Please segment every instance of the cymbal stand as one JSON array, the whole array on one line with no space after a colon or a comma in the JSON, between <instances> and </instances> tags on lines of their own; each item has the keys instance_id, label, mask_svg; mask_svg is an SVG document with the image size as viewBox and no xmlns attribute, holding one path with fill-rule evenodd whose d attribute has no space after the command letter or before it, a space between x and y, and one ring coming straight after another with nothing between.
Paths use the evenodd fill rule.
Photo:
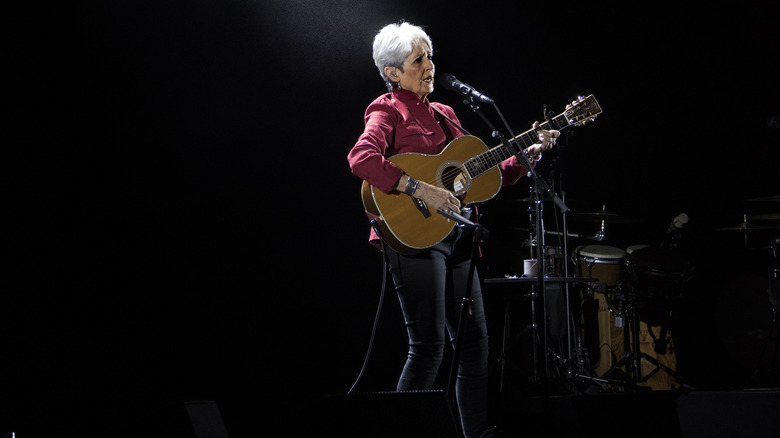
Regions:
<instances>
[{"instance_id":1,"label":"cymbal stand","mask_svg":"<svg viewBox=\"0 0 780 438\"><path fill-rule=\"evenodd\" d=\"M560 362L565 374L569 374L572 370L574 350L575 329L572 323L573 319L570 299L572 285L568 281L563 283L564 314L565 322L565 352L559 356L548 347L548 336L547 289L545 280L550 272L554 272L554 260L549 260L547 252L547 244L545 237L548 233L558 235L561 245L562 255L561 266L562 272L555 273L565 278L569 278L571 274L568 259L568 240L569 236L567 218L567 214L570 210L566 205L566 193L562 190L560 199L554 195L556 191L549 186L546 181L537 176L531 189L529 198L532 204L529 208L530 239L531 246L536 248L534 253L538 269L536 289L541 298L542 310L542 349L544 360L545 376L549 376L549 361ZM562 232L558 233L547 232L544 223L543 194L553 194L554 206L559 207L562 218ZM562 153L554 159L549 177L551 183L554 187L557 178L560 191L562 183L562 179L560 169ZM560 148L564 148L568 138L567 132L563 130L564 138L559 138ZM548 124L551 120L545 104L543 116ZM536 322L535 310L532 299L532 319ZM575 365L577 370L574 374L578 375L582 369L579 365ZM557 289L554 293L562 293ZM533 356L536 360L536 350Z\"/></svg>"},{"instance_id":2,"label":"cymbal stand","mask_svg":"<svg viewBox=\"0 0 780 438\"><path fill-rule=\"evenodd\" d=\"M770 379L780 379L776 362L779 357L777 353L780 348L780 257L777 252L780 251L780 238L775 238L768 248L771 260L771 264L769 268L769 285L768 289L769 301L773 311L772 324L768 332L759 357L754 368L752 377L754 380L760 377L762 363L764 363L766 353L770 346L774 341L774 348L775 354L770 356L768 370L775 370L770 376L766 376ZM767 382L771 385L777 385L780 380Z\"/></svg>"},{"instance_id":3,"label":"cymbal stand","mask_svg":"<svg viewBox=\"0 0 780 438\"><path fill-rule=\"evenodd\" d=\"M573 347L572 340L575 334L576 329L573 323L573 317L571 309L571 289L572 285L566 281L564 294L565 300L565 310L567 330L566 331L566 340L567 344L565 360L572 361ZM562 248L562 276L566 278L570 278L570 265L568 255L569 254L568 243L569 236L567 218L567 211L561 211L562 221L562 231L563 235L561 240ZM566 193L562 191L562 198L565 204ZM581 339L577 337L579 346L581 347Z\"/></svg>"},{"instance_id":4,"label":"cymbal stand","mask_svg":"<svg viewBox=\"0 0 780 438\"><path fill-rule=\"evenodd\" d=\"M541 333L539 337L534 337L535 341L541 339L540 356L534 348L534 361L543 360L544 378L550 378L549 362L563 361L564 365L571 361L573 352L570 298L570 281L563 282L564 291L547 287L547 280L551 274L559 275L565 278L569 278L570 272L565 256L568 246L568 239L565 221L566 210L562 210L564 221L562 236L564 256L562 272L556 274L553 256L547 253L546 230L544 222L544 211L541 192L532 187L530 197L532 205L529 209L532 234L530 240L537 266L536 282L532 296L531 309L534 327L541 328ZM559 335L565 337L566 347L561 358L550 348L549 343L551 335L550 328L558 335L558 327L549 327L550 322L547 318L553 318L557 316L558 321L565 319L565 335ZM561 297L564 301L563 315L559 315L558 310L549 312L548 306L557 304ZM541 319L537 319L535 302L537 298L541 306ZM563 293L563 297L552 295L548 297L548 293L559 294Z\"/></svg>"},{"instance_id":5,"label":"cymbal stand","mask_svg":"<svg viewBox=\"0 0 780 438\"><path fill-rule=\"evenodd\" d=\"M571 300L573 283L566 281L564 285L564 298L565 302L564 315L566 320L565 351L562 356L557 358L561 363L563 374L570 383L578 379L583 380L596 379L588 374L590 365L582 345L582 338L579 334L579 330L575 322L571 306ZM561 233L550 233L558 236L562 251L561 266L562 271L560 275L565 278L572 278L571 262L568 256L569 252L569 236L577 237L592 238L588 236L582 236L570 233L568 227L568 208L563 208L559 211L561 215ZM562 131L562 137L557 140L559 152L553 159L549 176L551 184L557 184L557 189L561 194L562 205L566 206L566 192L563 186L563 167L562 162L565 150L568 145L569 131ZM551 114L545 105L543 109L544 117L548 122ZM604 225L602 221L601 233L595 236L597 240L603 240L604 232Z\"/></svg>"},{"instance_id":6,"label":"cymbal stand","mask_svg":"<svg viewBox=\"0 0 780 438\"><path fill-rule=\"evenodd\" d=\"M549 357L548 336L547 287L546 280L551 270L547 260L544 218L544 211L542 197L537 188L533 186L530 190L529 223L529 241L532 249L531 255L537 266L536 280L532 287L531 300L530 306L534 347L532 353L534 368L533 380L537 381L549 377ZM541 308L541 317L539 317L537 310L537 299ZM539 372L540 367L544 372Z\"/></svg>"}]
</instances>

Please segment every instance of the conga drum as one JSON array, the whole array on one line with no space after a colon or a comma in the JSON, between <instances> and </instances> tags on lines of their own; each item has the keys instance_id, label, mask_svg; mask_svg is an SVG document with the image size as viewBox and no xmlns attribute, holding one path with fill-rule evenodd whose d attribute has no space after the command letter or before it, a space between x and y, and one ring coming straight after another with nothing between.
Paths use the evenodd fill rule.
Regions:
<instances>
[{"instance_id":1,"label":"conga drum","mask_svg":"<svg viewBox=\"0 0 780 438\"><path fill-rule=\"evenodd\" d=\"M590 284L589 293L582 295L582 317L583 343L588 348L592 368L597 376L603 375L612 365L612 352L616 344L623 346L623 328L615 325L615 317L610 310L611 301L619 288L621 281L625 257L625 251L619 248L602 245L581 245L575 249L574 254L577 264L578 276L598 279L597 283Z\"/></svg>"}]
</instances>

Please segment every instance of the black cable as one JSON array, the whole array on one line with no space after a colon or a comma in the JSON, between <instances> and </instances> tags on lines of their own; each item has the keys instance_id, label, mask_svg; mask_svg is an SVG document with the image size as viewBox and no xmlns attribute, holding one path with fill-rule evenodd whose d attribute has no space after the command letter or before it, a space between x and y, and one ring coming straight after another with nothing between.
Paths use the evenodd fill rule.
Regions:
<instances>
[{"instance_id":1,"label":"black cable","mask_svg":"<svg viewBox=\"0 0 780 438\"><path fill-rule=\"evenodd\" d=\"M386 252L386 247L383 240L379 239L382 247L383 261L382 265L383 267L382 285L381 287L380 296L368 346L364 361L358 376L352 386L347 392L347 394L351 394L362 378L367 366L372 351L382 307L386 288L388 267ZM374 220L372 221L372 226L379 232Z\"/></svg>"}]
</instances>

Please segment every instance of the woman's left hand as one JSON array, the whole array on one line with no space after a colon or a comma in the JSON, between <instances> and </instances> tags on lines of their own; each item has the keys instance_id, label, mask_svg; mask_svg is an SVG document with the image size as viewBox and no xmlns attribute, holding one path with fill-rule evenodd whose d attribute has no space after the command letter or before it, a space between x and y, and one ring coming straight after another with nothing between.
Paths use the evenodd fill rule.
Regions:
<instances>
[{"instance_id":1,"label":"woman's left hand","mask_svg":"<svg viewBox=\"0 0 780 438\"><path fill-rule=\"evenodd\" d=\"M533 145L525 149L527 155L537 161L541 158L541 153L552 148L554 146L557 139L560 135L560 131L556 130L541 130L537 131L540 142ZM537 129L540 125L539 122L534 122L533 129Z\"/></svg>"}]
</instances>

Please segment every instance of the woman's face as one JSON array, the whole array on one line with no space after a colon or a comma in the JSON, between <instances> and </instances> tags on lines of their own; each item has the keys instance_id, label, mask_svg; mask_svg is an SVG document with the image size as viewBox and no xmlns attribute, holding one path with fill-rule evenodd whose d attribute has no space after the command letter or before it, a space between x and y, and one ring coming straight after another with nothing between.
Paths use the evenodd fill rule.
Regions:
<instances>
[{"instance_id":1,"label":"woman's face","mask_svg":"<svg viewBox=\"0 0 780 438\"><path fill-rule=\"evenodd\" d=\"M415 92L423 100L434 88L434 65L430 48L425 44L421 44L414 48L412 52L405 60L403 64L403 69L394 69L395 77L391 76L392 80L399 79L401 88Z\"/></svg>"}]
</instances>

